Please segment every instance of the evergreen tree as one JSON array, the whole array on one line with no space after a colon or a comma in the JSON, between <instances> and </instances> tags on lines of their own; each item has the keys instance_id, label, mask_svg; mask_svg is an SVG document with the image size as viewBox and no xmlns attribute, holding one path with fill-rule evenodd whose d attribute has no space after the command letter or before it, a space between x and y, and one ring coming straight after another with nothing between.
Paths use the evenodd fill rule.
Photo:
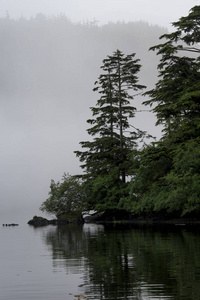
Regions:
<instances>
[{"instance_id":1,"label":"evergreen tree","mask_svg":"<svg viewBox=\"0 0 200 300\"><path fill-rule=\"evenodd\" d=\"M137 74L140 69L139 59L135 59L135 53L125 56L121 51L117 50L110 56L103 60L102 68L103 72L95 83L94 91L98 91L101 97L97 102L96 106L91 108L94 118L86 121L92 126L88 130L89 135L95 138L91 141L85 141L80 143L83 149L88 149L85 151L75 151L81 162L85 163L81 165L85 172L83 176L90 187L90 193L91 197L95 198L95 206L103 202L104 207L116 208L118 202L124 194L126 183L126 177L129 173L131 165L131 155L134 147L137 145L136 140L142 136L144 132L138 131L132 131L129 119L134 117L136 108L129 103L134 97L133 91L140 91L146 87L139 84Z\"/></svg>"},{"instance_id":2,"label":"evergreen tree","mask_svg":"<svg viewBox=\"0 0 200 300\"><path fill-rule=\"evenodd\" d=\"M200 58L198 55L200 51L198 44L200 41L200 6L196 6L190 10L189 16L180 18L179 22L174 22L173 26L177 28L176 32L169 34L165 34L159 38L168 40L162 44L152 47L151 50L157 50L157 54L161 56L160 63L158 66L160 79L156 85L156 88L146 93L152 98L144 104L152 104L156 105L154 111L157 117L157 124L162 124L168 139L171 137L175 140L182 141L195 137L199 135L200 107L200 74L199 70L200 66ZM192 56L182 55L187 53L187 51L194 52L197 54Z\"/></svg>"},{"instance_id":3,"label":"evergreen tree","mask_svg":"<svg viewBox=\"0 0 200 300\"><path fill-rule=\"evenodd\" d=\"M146 93L151 98L144 104L149 104L154 106L153 110L156 114L157 118L157 124L162 124L164 134L161 140L155 144L147 146L140 154L139 158L140 162L140 166L132 184L132 194L131 198L135 200L133 211L151 212L154 211L175 213L182 215L193 212L198 213L200 210L200 170L199 168L200 142L200 55L199 43L200 41L200 6L195 6L190 11L189 15L181 18L178 22L174 22L175 32L161 36L161 39L165 39L165 42L151 48L152 50L156 50L161 57L158 67L159 71L159 80L154 89Z\"/></svg>"}]
</instances>

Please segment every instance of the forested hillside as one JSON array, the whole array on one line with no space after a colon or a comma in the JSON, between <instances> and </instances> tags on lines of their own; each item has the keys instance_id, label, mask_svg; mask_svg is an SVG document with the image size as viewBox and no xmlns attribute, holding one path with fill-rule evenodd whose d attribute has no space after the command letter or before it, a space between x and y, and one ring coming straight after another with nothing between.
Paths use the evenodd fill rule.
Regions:
<instances>
[{"instance_id":1,"label":"forested hillside","mask_svg":"<svg viewBox=\"0 0 200 300\"><path fill-rule=\"evenodd\" d=\"M136 52L138 57L142 60L143 69L141 73L142 80L146 83L154 83L155 78L156 60L155 55L149 52L149 47L157 42L160 35L164 33L164 29L157 26L151 26L146 23L140 22L110 24L99 27L94 24L72 24L66 17L62 16L55 18L47 18L42 15L29 20L24 19L14 20L7 18L0 20L1 62L0 76L1 86L1 94L18 95L29 95L33 92L40 97L55 97L64 98L70 91L77 90L77 84L80 84L81 90L88 86L88 81L95 81L99 71L99 67L104 57L119 48L125 53ZM80 105L85 101L80 101Z\"/></svg>"}]
</instances>

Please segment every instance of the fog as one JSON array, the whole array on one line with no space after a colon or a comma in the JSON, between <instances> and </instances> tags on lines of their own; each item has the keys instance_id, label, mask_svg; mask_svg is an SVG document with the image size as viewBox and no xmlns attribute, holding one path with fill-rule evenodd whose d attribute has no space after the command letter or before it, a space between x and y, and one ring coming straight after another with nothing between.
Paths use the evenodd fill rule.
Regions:
<instances>
[{"instance_id":1,"label":"fog","mask_svg":"<svg viewBox=\"0 0 200 300\"><path fill-rule=\"evenodd\" d=\"M0 18L0 40L1 44L0 55L0 134L1 138L0 161L0 217L1 223L13 222L17 223L26 222L35 215L45 215L39 212L40 205L48 196L50 180L60 180L64 172L74 175L81 173L80 164L73 151L80 149L79 141L88 140L86 120L91 117L90 107L95 105L100 96L92 91L94 83L101 73L100 67L104 58L118 49L122 50L125 54L136 53L136 57L141 59L142 69L140 75L140 83L152 88L157 80L157 67L158 59L154 53L148 51L149 47L159 42L159 36L167 32L167 28L151 25L145 22L123 22L111 23L99 26L94 23L72 23L65 15L47 17L42 14L38 14L30 19L23 17L15 19L10 15ZM160 128L155 127L155 117L150 113L138 113L135 119L131 121L134 126L147 131L151 134L160 137ZM136 98L134 104L140 109L143 98Z\"/></svg>"},{"instance_id":2,"label":"fog","mask_svg":"<svg viewBox=\"0 0 200 300\"><path fill-rule=\"evenodd\" d=\"M128 22L137 21L146 21L150 24L154 25L158 24L163 27L171 28L171 22L175 21L181 16L187 15L190 8L198 4L198 0L150 0L83 0L28 0L0 0L0 16L4 16L9 13L12 18L26 17L30 18L34 16L38 13L42 13L48 16L63 14L67 15L72 22L83 22L97 20L99 24L105 24L111 21L113 22L122 21Z\"/></svg>"}]
</instances>

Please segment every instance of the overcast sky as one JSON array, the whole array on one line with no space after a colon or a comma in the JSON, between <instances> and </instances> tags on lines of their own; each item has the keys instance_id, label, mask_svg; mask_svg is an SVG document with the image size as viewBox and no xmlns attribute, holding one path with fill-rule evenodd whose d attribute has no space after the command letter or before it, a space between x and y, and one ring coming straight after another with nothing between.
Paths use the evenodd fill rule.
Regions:
<instances>
[{"instance_id":1,"label":"overcast sky","mask_svg":"<svg viewBox=\"0 0 200 300\"><path fill-rule=\"evenodd\" d=\"M104 24L110 21L116 22L118 20L127 22L128 21L140 21L142 20L147 21L151 24L158 24L162 26L170 28L170 23L178 20L180 16L186 16L191 7L198 5L198 0L0 0L0 16L5 16L7 12L12 18L17 18L23 16L29 18L36 15L38 13L42 13L49 16L64 13L71 21L76 22L90 21L97 20L100 24Z\"/></svg>"}]
</instances>

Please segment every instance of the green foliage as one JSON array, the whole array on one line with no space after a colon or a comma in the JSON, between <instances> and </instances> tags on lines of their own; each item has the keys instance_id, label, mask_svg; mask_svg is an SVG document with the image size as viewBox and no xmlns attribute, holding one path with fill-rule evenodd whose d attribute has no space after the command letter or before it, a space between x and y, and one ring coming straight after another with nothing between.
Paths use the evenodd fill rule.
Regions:
<instances>
[{"instance_id":1,"label":"green foliage","mask_svg":"<svg viewBox=\"0 0 200 300\"><path fill-rule=\"evenodd\" d=\"M172 23L177 29L174 33L162 35L160 39L167 39L164 43L151 48L161 55L160 62L158 66L159 72L159 80L154 89L146 93L151 98L143 103L154 106L153 110L157 115L157 124L162 124L164 134L161 140L155 144L147 146L139 155L139 166L131 184L131 192L130 197L133 201L132 210L136 213L150 213L154 212L175 213L179 216L200 212L200 145L199 141L200 117L200 57L196 55L190 56L183 56L183 54L191 52L200 53L198 46L200 39L200 6L194 6L187 17L182 17L178 22Z\"/></svg>"},{"instance_id":2,"label":"green foliage","mask_svg":"<svg viewBox=\"0 0 200 300\"><path fill-rule=\"evenodd\" d=\"M120 200L124 195L126 188L126 178L130 173L132 162L131 154L133 150L137 145L137 140L144 136L144 132L138 130L132 131L130 126L129 119L134 117L136 108L130 104L130 100L134 99L133 91L140 91L146 87L138 84L138 79L137 74L140 70L139 59L135 59L135 53L125 56L121 51L117 50L110 56L103 60L102 68L103 72L95 83L94 91L98 91L100 98L97 102L96 106L91 108L94 118L86 121L92 126L86 131L93 137L93 141L85 141L80 143L82 147L85 151L74 151L82 163L82 167L86 173L82 176L85 181L86 189L89 191L88 196L88 203L94 203L95 209L100 210L108 208L116 208Z\"/></svg>"},{"instance_id":3,"label":"green foliage","mask_svg":"<svg viewBox=\"0 0 200 300\"><path fill-rule=\"evenodd\" d=\"M170 188L170 192L166 201L168 207L172 210L172 203L176 203L176 209L180 210L183 215L192 212L200 212L200 143L199 139L188 141L178 146L174 154L174 166L172 170L166 177L166 182Z\"/></svg>"},{"instance_id":4,"label":"green foliage","mask_svg":"<svg viewBox=\"0 0 200 300\"><path fill-rule=\"evenodd\" d=\"M186 139L195 138L199 135L200 111L199 101L200 91L200 61L198 56L182 56L189 51L200 53L200 49L198 47L200 32L200 21L199 6L195 6L187 17L183 17L177 22L172 23L177 29L174 33L162 35L160 39L166 39L167 41L151 48L153 50L157 50L157 54L161 56L160 62L158 66L160 79L155 87L156 88L146 93L152 98L150 100L143 102L146 104L157 104L153 109L157 117L157 124L162 124L167 138L171 137L173 142L181 142Z\"/></svg>"},{"instance_id":5,"label":"green foliage","mask_svg":"<svg viewBox=\"0 0 200 300\"><path fill-rule=\"evenodd\" d=\"M58 217L61 215L65 214L69 214L75 212L79 212L83 210L83 206L85 194L81 181L75 176L71 176L68 174L64 174L61 182L57 182L57 183L53 180L51 180L50 188L49 197L46 201L43 202L40 208L41 211L46 212L50 214L54 214Z\"/></svg>"},{"instance_id":6,"label":"green foliage","mask_svg":"<svg viewBox=\"0 0 200 300\"><path fill-rule=\"evenodd\" d=\"M139 162L135 175L132 180L130 186L130 199L132 199L132 208L133 212L138 213L145 212L149 213L154 211L155 207L154 207L156 200L155 200L158 194L165 186L164 178L170 170L172 165L172 154L169 148L162 142L154 144L155 143L145 147L140 153L137 157L137 159Z\"/></svg>"},{"instance_id":7,"label":"green foliage","mask_svg":"<svg viewBox=\"0 0 200 300\"><path fill-rule=\"evenodd\" d=\"M103 176L99 176L95 178L89 182L90 186L90 198L94 199L93 202L93 209L97 210L98 211L108 210L109 209L124 208L125 202L123 201L128 195L128 183L123 183L122 181L118 180L118 177L116 173L112 172L111 173Z\"/></svg>"},{"instance_id":8,"label":"green foliage","mask_svg":"<svg viewBox=\"0 0 200 300\"><path fill-rule=\"evenodd\" d=\"M148 146L141 154L141 163L131 185L131 199L133 200L132 211L136 213L151 213L155 212L176 213L179 217L187 214L200 212L200 141L198 137L196 140L192 139L183 143L177 145L177 147L170 151L167 149L159 149L159 144L155 147ZM149 154L153 152L153 156Z\"/></svg>"}]
</instances>

